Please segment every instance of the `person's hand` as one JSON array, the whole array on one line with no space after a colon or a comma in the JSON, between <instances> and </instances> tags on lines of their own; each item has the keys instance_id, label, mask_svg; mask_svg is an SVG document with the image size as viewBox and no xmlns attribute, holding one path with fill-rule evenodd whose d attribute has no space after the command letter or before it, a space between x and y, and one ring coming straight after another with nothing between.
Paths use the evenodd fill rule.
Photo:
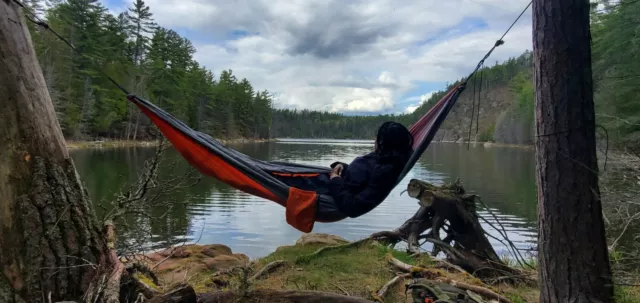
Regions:
<instances>
[{"instance_id":1,"label":"person's hand","mask_svg":"<svg viewBox=\"0 0 640 303\"><path fill-rule=\"evenodd\" d=\"M332 179L336 177L340 177L343 171L343 165L341 164L337 164L333 169L330 175L330 179Z\"/></svg>"}]
</instances>

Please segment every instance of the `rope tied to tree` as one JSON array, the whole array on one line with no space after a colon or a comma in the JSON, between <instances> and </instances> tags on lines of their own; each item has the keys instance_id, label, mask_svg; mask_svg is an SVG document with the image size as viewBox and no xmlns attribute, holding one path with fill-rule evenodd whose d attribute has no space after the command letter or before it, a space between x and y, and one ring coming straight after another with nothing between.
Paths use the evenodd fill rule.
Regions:
<instances>
[{"instance_id":1,"label":"rope tied to tree","mask_svg":"<svg viewBox=\"0 0 640 303\"><path fill-rule=\"evenodd\" d=\"M39 26L50 32L67 45L76 53L82 57L88 60L89 62L97 67L97 64L88 56L79 51L71 42L60 34L55 30L48 25L45 21L40 18L32 11L24 5L24 4L17 0L12 0L25 11L25 15L26 19L34 24ZM123 92L127 97L132 96L124 87L111 77L105 73L102 69L96 67L96 70L108 80L117 88Z\"/></svg>"},{"instance_id":2,"label":"rope tied to tree","mask_svg":"<svg viewBox=\"0 0 640 303\"><path fill-rule=\"evenodd\" d=\"M493 46L478 63L473 71L469 75L460 87L465 88L469 80L473 78L474 80L474 91L472 101L473 107L470 122L468 136L467 149L469 149L470 143L470 137L473 123L474 115L476 114L476 135L477 135L479 128L479 109L480 101L478 98L478 110L477 114L475 113L475 77L477 72L483 67L486 60L493 52L496 48L505 44L504 38L527 10L531 6L533 1L530 1L529 3L522 11L500 38L495 42ZM482 78L482 73L481 72L480 87L481 92Z\"/></svg>"}]
</instances>

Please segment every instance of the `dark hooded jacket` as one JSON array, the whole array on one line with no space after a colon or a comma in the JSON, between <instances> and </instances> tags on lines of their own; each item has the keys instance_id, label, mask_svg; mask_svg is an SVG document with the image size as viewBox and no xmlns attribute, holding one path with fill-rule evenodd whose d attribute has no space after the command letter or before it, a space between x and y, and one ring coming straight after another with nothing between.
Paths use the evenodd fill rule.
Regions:
<instances>
[{"instance_id":1,"label":"dark hooded jacket","mask_svg":"<svg viewBox=\"0 0 640 303\"><path fill-rule=\"evenodd\" d=\"M353 218L358 217L369 212L379 205L388 195L395 186L399 176L412 153L400 154L396 153L389 155L380 155L375 152L357 158L349 165L337 162L331 165L332 168L339 164L343 165L343 169L342 176L331 179L329 183L329 189L331 196L335 199L336 208L342 213L349 217Z\"/></svg>"}]
</instances>

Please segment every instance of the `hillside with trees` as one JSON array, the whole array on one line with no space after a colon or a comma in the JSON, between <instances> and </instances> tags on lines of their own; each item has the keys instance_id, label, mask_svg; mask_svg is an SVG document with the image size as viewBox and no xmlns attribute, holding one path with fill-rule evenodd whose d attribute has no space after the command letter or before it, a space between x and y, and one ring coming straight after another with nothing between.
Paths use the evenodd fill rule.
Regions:
<instances>
[{"instance_id":1,"label":"hillside with trees","mask_svg":"<svg viewBox=\"0 0 640 303\"><path fill-rule=\"evenodd\" d=\"M533 133L533 93L531 52L527 51L518 57L479 70L476 78L470 80L467 86L436 136L436 140L454 141L467 140L470 134L472 141L494 141L515 144L531 144ZM357 116L349 116L333 113L324 113L305 110L274 110L273 114L272 137L346 138L359 138L370 139L374 137L378 126L386 120L395 120L407 125L414 123L451 89L465 79L461 79L451 84L447 88L434 94L412 113L399 115Z\"/></svg>"}]
</instances>

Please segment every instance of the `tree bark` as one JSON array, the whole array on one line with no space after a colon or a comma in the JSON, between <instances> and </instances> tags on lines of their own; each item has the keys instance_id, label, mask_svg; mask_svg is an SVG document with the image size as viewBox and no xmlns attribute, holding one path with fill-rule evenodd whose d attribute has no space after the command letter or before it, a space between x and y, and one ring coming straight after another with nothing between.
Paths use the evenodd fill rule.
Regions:
<instances>
[{"instance_id":1,"label":"tree bark","mask_svg":"<svg viewBox=\"0 0 640 303\"><path fill-rule=\"evenodd\" d=\"M0 128L0 269L0 302L55 302L64 299L79 299L102 268L110 268L105 242L94 221L86 191L82 186L69 154L39 65L37 61L28 29L17 5L9 0L0 0Z\"/></svg>"},{"instance_id":2,"label":"tree bark","mask_svg":"<svg viewBox=\"0 0 640 303\"><path fill-rule=\"evenodd\" d=\"M611 272L608 257L598 184L597 162L595 144L595 121L591 64L589 13L589 0L533 0L533 46L536 96L535 104L536 124L536 170L538 189L539 238L539 274L541 286L540 302L612 302Z\"/></svg>"}]
</instances>

